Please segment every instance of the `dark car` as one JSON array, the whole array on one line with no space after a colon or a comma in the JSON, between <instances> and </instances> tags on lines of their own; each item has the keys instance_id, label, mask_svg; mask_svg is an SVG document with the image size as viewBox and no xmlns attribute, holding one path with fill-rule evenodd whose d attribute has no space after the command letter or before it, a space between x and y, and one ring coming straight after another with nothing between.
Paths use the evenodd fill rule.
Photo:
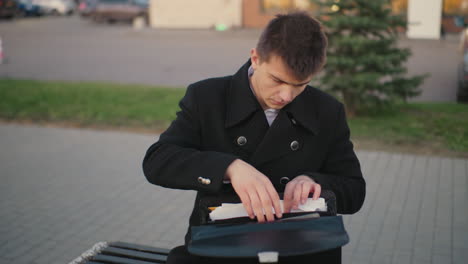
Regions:
<instances>
[{"instance_id":1,"label":"dark car","mask_svg":"<svg viewBox=\"0 0 468 264\"><path fill-rule=\"evenodd\" d=\"M131 21L138 17L143 17L147 22L148 16L148 0L99 0L96 5L94 9L91 11L90 16L95 22L100 22Z\"/></svg>"},{"instance_id":2,"label":"dark car","mask_svg":"<svg viewBox=\"0 0 468 264\"><path fill-rule=\"evenodd\" d=\"M16 2L13 0L0 0L0 18L13 18L18 12L18 8Z\"/></svg>"},{"instance_id":3,"label":"dark car","mask_svg":"<svg viewBox=\"0 0 468 264\"><path fill-rule=\"evenodd\" d=\"M40 16L44 14L44 10L32 0L17 0L18 10L19 10L19 14L23 16Z\"/></svg>"},{"instance_id":4,"label":"dark car","mask_svg":"<svg viewBox=\"0 0 468 264\"><path fill-rule=\"evenodd\" d=\"M462 102L468 102L468 28L461 32L462 36L461 37L460 45L461 53L461 60L459 65L458 84L457 97L457 101Z\"/></svg>"}]
</instances>

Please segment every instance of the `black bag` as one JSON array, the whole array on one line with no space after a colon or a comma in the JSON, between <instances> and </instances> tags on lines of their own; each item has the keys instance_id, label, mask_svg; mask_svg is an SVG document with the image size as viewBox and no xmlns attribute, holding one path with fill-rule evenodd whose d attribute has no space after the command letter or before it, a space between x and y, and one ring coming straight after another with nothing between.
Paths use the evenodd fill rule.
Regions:
<instances>
[{"instance_id":1,"label":"black bag","mask_svg":"<svg viewBox=\"0 0 468 264\"><path fill-rule=\"evenodd\" d=\"M336 216L336 199L334 193L324 189L320 195L325 199L327 206L327 212L320 212L312 213L308 212L283 214L282 219L266 223L259 223L247 217L236 218L217 221L209 221L209 207L219 206L223 203L240 203L240 199L236 196L227 198L223 197L221 202L219 197L206 197L200 200L200 207L202 211L202 226L191 226L191 238L187 247L190 253L198 256L235 258L244 257L257 257L260 252L276 252L281 256L294 256L317 253L341 247L349 242L349 238L344 228L341 216Z\"/></svg>"}]
</instances>

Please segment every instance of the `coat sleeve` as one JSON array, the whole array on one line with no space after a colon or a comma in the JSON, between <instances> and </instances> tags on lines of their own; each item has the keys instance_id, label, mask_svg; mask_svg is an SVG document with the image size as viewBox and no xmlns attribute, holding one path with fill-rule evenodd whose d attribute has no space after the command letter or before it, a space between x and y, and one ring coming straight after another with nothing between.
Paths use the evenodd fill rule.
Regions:
<instances>
[{"instance_id":1,"label":"coat sleeve","mask_svg":"<svg viewBox=\"0 0 468 264\"><path fill-rule=\"evenodd\" d=\"M351 214L357 212L362 206L365 198L366 188L366 184L361 171L360 164L353 149L353 145L350 139L350 131L347 124L343 105L340 103L336 125L335 134L327 154L327 158L319 172L308 172L304 173L312 178L322 186L322 189L327 189L331 190L335 193L337 202L337 212L341 214Z\"/></svg>"},{"instance_id":2,"label":"coat sleeve","mask_svg":"<svg viewBox=\"0 0 468 264\"><path fill-rule=\"evenodd\" d=\"M202 143L200 127L200 117L197 112L198 102L196 96L196 87L189 86L185 95L179 104L181 110L177 114L177 116L168 129L160 136L159 140L148 149L143 161L143 170L146 177L149 182L163 187L211 192L217 192L221 190L226 169L237 157L229 154L212 151L202 151ZM207 180L201 182L200 177Z\"/></svg>"}]
</instances>

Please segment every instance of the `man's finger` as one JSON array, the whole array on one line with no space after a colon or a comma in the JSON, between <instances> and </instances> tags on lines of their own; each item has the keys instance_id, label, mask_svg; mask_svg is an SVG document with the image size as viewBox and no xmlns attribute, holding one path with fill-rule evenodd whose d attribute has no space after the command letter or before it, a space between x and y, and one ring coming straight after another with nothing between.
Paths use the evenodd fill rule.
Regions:
<instances>
[{"instance_id":1,"label":"man's finger","mask_svg":"<svg viewBox=\"0 0 468 264\"><path fill-rule=\"evenodd\" d=\"M302 186L301 199L301 204L303 204L307 201L309 194L310 193L313 186L313 183L309 182L303 182Z\"/></svg>"},{"instance_id":2,"label":"man's finger","mask_svg":"<svg viewBox=\"0 0 468 264\"><path fill-rule=\"evenodd\" d=\"M321 186L319 184L315 183L314 185L313 196L313 200L315 200L319 198L321 193Z\"/></svg>"},{"instance_id":3,"label":"man's finger","mask_svg":"<svg viewBox=\"0 0 468 264\"><path fill-rule=\"evenodd\" d=\"M300 201L302 192L302 188L303 182L298 182L300 183L296 184L293 192L293 208L296 209L298 208Z\"/></svg>"},{"instance_id":4,"label":"man's finger","mask_svg":"<svg viewBox=\"0 0 468 264\"><path fill-rule=\"evenodd\" d=\"M263 222L265 221L264 216L263 207L262 209L262 204L259 197L258 196L257 192L251 192L250 195L250 197L252 208L256 216L258 222Z\"/></svg>"},{"instance_id":5,"label":"man's finger","mask_svg":"<svg viewBox=\"0 0 468 264\"><path fill-rule=\"evenodd\" d=\"M266 219L266 221L268 221L270 222L275 220L274 215L272 209L273 207L270 199L269 198L266 200L262 201L264 215Z\"/></svg>"},{"instance_id":6,"label":"man's finger","mask_svg":"<svg viewBox=\"0 0 468 264\"><path fill-rule=\"evenodd\" d=\"M272 210L272 202L269 193L263 186L257 191L260 198L261 203L262 207L262 211L263 211L267 221L274 221L274 218Z\"/></svg>"},{"instance_id":7,"label":"man's finger","mask_svg":"<svg viewBox=\"0 0 468 264\"><path fill-rule=\"evenodd\" d=\"M283 198L284 213L289 213L292 207L293 203L292 198L293 200L293 191L295 186L295 182L289 182L286 186Z\"/></svg>"},{"instance_id":8,"label":"man's finger","mask_svg":"<svg viewBox=\"0 0 468 264\"><path fill-rule=\"evenodd\" d=\"M280 218L282 217L282 213L280 203L280 199L278 194L272 185L269 185L266 189L268 193L274 209L276 217Z\"/></svg>"},{"instance_id":9,"label":"man's finger","mask_svg":"<svg viewBox=\"0 0 468 264\"><path fill-rule=\"evenodd\" d=\"M254 219L255 217L251 204L251 201L248 194L245 192L243 192L239 194L239 198L240 198L245 209L249 217L249 218Z\"/></svg>"}]
</instances>

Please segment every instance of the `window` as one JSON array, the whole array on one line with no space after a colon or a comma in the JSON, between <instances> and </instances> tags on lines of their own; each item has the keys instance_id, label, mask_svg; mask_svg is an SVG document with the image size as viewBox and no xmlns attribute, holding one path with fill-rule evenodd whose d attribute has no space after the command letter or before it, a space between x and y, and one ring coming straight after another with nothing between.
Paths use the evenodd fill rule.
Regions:
<instances>
[{"instance_id":1,"label":"window","mask_svg":"<svg viewBox=\"0 0 468 264\"><path fill-rule=\"evenodd\" d=\"M265 13L270 14L274 14L287 12L293 10L302 10L312 12L318 9L317 8L312 2L314 1L306 0L261 0L260 2L261 6L261 10Z\"/></svg>"}]
</instances>

